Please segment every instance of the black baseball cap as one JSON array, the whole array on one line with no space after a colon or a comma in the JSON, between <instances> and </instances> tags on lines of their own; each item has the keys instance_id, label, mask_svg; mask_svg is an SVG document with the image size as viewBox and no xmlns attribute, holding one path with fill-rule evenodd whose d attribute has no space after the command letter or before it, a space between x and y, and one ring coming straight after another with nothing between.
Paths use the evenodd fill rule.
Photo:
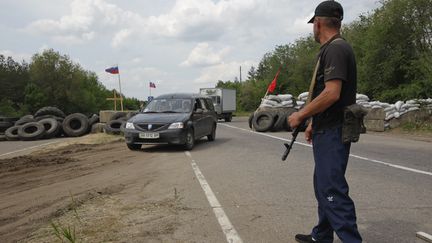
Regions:
<instances>
[{"instance_id":1,"label":"black baseball cap","mask_svg":"<svg viewBox=\"0 0 432 243\"><path fill-rule=\"evenodd\" d=\"M343 18L343 9L340 3L337 2L332 0L327 0L329 1L324 1L322 2L316 7L314 16L312 18L308 23L313 23L316 16L317 17L333 17L337 18L340 20L344 19Z\"/></svg>"}]
</instances>

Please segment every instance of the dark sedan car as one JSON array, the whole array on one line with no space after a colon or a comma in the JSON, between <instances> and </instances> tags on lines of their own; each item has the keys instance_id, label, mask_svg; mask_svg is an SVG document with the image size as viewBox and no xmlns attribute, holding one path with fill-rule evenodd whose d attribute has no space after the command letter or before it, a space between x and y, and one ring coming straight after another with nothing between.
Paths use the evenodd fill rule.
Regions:
<instances>
[{"instance_id":1,"label":"dark sedan car","mask_svg":"<svg viewBox=\"0 0 432 243\"><path fill-rule=\"evenodd\" d=\"M143 144L173 144L184 145L185 149L190 150L194 147L195 141L205 136L211 141L215 140L217 121L217 115L215 112L212 101L209 97L193 94L169 94L163 95L156 98L149 103L144 110L127 121L124 133L127 146L132 150L139 150Z\"/></svg>"}]
</instances>

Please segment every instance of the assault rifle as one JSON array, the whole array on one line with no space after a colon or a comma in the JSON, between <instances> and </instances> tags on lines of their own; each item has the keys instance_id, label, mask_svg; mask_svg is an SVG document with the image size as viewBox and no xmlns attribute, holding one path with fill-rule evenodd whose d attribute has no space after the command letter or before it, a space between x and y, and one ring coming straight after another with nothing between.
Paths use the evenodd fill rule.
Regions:
<instances>
[{"instance_id":1,"label":"assault rifle","mask_svg":"<svg viewBox=\"0 0 432 243\"><path fill-rule=\"evenodd\" d=\"M286 149L282 157L282 161L285 161L288 155L289 154L292 147L301 129L305 127L306 120L303 120L300 125L296 127L292 133L292 138L290 144L286 143L284 143Z\"/></svg>"}]
</instances>

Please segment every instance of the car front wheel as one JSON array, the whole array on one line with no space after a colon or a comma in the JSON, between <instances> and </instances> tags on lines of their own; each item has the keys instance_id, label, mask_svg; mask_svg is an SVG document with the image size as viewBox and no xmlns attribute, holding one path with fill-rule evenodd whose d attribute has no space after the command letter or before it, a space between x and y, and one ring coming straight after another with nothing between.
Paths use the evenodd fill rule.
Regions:
<instances>
[{"instance_id":1,"label":"car front wheel","mask_svg":"<svg viewBox=\"0 0 432 243\"><path fill-rule=\"evenodd\" d=\"M193 129L189 129L187 132L185 142L185 149L188 150L192 150L194 146L195 140L194 136L194 132Z\"/></svg>"},{"instance_id":2,"label":"car front wheel","mask_svg":"<svg viewBox=\"0 0 432 243\"><path fill-rule=\"evenodd\" d=\"M210 141L214 141L215 140L216 132L216 125L213 125L212 129L211 134L207 135L207 139Z\"/></svg>"}]
</instances>

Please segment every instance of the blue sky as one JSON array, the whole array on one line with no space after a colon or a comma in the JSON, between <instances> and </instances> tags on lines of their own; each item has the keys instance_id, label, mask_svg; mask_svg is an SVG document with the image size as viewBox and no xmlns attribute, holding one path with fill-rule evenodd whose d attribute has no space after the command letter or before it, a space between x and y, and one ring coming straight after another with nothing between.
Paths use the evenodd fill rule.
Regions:
<instances>
[{"instance_id":1,"label":"blue sky","mask_svg":"<svg viewBox=\"0 0 432 243\"><path fill-rule=\"evenodd\" d=\"M117 76L106 73L103 69L119 64L122 84L122 91L126 96L144 99L149 95L148 81L154 82L158 88L152 90L152 95L174 92L198 92L200 87L214 87L218 80L232 80L239 75L239 67L242 66L244 79L251 66L256 66L264 54L274 49L276 45L288 44L311 33L313 27L307 23L319 1L267 0L161 0L157 1L137 0L18 0L1 0L0 17L0 29L2 36L0 43L0 54L11 56L16 60L30 60L31 56L48 48L67 55L85 69L97 72L100 82L110 89L118 88ZM377 0L340 0L345 12L344 23L349 23L359 16L381 6Z\"/></svg>"}]
</instances>

